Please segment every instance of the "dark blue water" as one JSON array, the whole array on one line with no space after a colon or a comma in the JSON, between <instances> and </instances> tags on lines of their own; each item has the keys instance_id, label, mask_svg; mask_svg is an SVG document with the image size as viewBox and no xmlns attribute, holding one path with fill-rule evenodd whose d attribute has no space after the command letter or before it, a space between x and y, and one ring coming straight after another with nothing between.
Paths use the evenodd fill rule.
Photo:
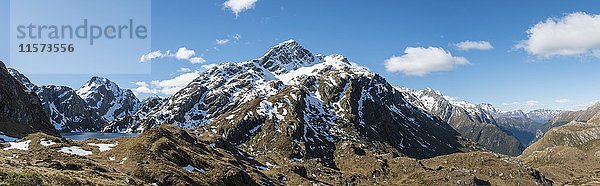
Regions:
<instances>
[{"instance_id":1,"label":"dark blue water","mask_svg":"<svg viewBox=\"0 0 600 186\"><path fill-rule=\"evenodd\" d=\"M74 132L72 133L61 133L62 136L68 139L77 140L84 140L92 138L103 139L110 139L122 137L133 137L139 135L138 133L111 133L91 132Z\"/></svg>"}]
</instances>

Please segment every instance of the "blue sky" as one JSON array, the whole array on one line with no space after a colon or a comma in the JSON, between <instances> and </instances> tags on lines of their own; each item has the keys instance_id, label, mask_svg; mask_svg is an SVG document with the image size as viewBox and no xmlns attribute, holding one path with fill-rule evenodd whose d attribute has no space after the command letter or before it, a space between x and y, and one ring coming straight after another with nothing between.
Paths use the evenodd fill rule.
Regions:
<instances>
[{"instance_id":1,"label":"blue sky","mask_svg":"<svg viewBox=\"0 0 600 186\"><path fill-rule=\"evenodd\" d=\"M314 53L328 54L339 53L383 76L392 84L418 89L430 87L450 96L476 103L484 102L493 104L503 110L520 109L528 110L536 108L581 109L600 98L600 87L597 82L600 77L600 58L589 54L552 53L554 48L528 51L515 47L520 41L529 39L527 30L549 18L562 19L575 12L583 12L588 16L600 15L600 1L590 1L402 1L384 0L380 1L258 0L251 7L236 14L230 9L224 7L225 0L206 0L202 1L184 0L178 1L154 0L152 4L152 51L160 50L164 53L170 49L174 54L180 47L195 51L195 57L202 57L206 62L196 63L171 57L166 57L152 60L152 73L139 75L97 74L69 75L48 75L26 74L37 84L54 84L79 87L93 75L102 75L116 82L122 87L134 89L139 87L175 89L189 76L182 76L190 71L201 70L205 65L233 61L242 61L260 57L270 46L289 39L295 39ZM404 53L408 46L420 51L431 51L426 49L442 49L442 54L451 54L450 65L441 70L418 75L412 74L404 68L394 70L386 69L385 61L392 58L394 63L412 64L421 62L419 58L414 61ZM0 33L0 59L9 62L9 33L8 26L1 26ZM489 42L493 49L463 51L454 45L467 40ZM0 6L0 24L9 25L9 1L1 1ZM600 48L598 43L584 43L591 51ZM579 33L596 33L600 34L599 30L589 29ZM465 59L469 64L457 64L456 58ZM159 82L152 86L152 81ZM572 46L570 42L563 45Z\"/></svg>"}]
</instances>

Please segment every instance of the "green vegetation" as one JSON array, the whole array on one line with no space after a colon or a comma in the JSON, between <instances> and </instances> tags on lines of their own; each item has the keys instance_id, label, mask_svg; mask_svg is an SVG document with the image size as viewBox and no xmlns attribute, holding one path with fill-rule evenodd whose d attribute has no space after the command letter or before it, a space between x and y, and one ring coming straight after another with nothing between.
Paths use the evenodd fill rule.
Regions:
<instances>
[{"instance_id":1,"label":"green vegetation","mask_svg":"<svg viewBox=\"0 0 600 186\"><path fill-rule=\"evenodd\" d=\"M10 186L14 185L23 186L35 186L42 185L42 180L38 177L35 175L27 173L17 172L0 172L0 185L4 186L5 185Z\"/></svg>"}]
</instances>

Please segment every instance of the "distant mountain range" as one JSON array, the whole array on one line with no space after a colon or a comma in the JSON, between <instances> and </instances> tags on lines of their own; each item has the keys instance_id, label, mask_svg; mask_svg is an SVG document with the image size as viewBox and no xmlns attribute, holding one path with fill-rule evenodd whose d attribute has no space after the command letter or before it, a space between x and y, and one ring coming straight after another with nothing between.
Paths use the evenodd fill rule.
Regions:
<instances>
[{"instance_id":1,"label":"distant mountain range","mask_svg":"<svg viewBox=\"0 0 600 186\"><path fill-rule=\"evenodd\" d=\"M499 112L495 113L496 119L499 127L515 136L523 145L528 146L535 138L540 128L552 119L552 118L561 113L562 112L558 110L554 110L538 109L526 113L520 110L503 112Z\"/></svg>"},{"instance_id":2,"label":"distant mountain range","mask_svg":"<svg viewBox=\"0 0 600 186\"><path fill-rule=\"evenodd\" d=\"M477 142L491 151L511 155L518 155L533 139L538 128L559 112L554 110L535 110L528 113L519 110L506 112L500 112L490 104L474 104L463 101L453 99L443 95L439 92L432 89L420 90L398 87L404 93L404 97L414 105L426 111L432 115L439 118L448 123L464 137Z\"/></svg>"},{"instance_id":3,"label":"distant mountain range","mask_svg":"<svg viewBox=\"0 0 600 186\"><path fill-rule=\"evenodd\" d=\"M566 124L573 121L582 122L587 122L591 120L596 114L600 112L600 102L599 102L584 110L574 111L566 111L562 112L554 117L546 123L540 127L537 133L535 140L537 140L543 136L546 132L552 128L558 127Z\"/></svg>"},{"instance_id":4,"label":"distant mountain range","mask_svg":"<svg viewBox=\"0 0 600 186\"><path fill-rule=\"evenodd\" d=\"M28 90L36 93L41 101L45 113L50 117L50 121L54 126L55 129L61 132L82 132L99 131L106 125L116 119L131 115L140 109L142 104L136 97L131 90L119 88L117 84L105 78L97 77L93 77L79 89L75 90L69 87L53 85L38 86L34 84L25 76L21 74L15 69L9 69L10 74L25 86Z\"/></svg>"}]
</instances>

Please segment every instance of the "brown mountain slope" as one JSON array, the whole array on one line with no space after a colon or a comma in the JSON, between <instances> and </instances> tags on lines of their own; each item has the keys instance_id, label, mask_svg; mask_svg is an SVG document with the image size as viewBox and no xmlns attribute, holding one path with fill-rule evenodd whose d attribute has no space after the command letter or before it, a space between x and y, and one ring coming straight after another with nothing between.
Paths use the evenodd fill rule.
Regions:
<instances>
[{"instance_id":1,"label":"brown mountain slope","mask_svg":"<svg viewBox=\"0 0 600 186\"><path fill-rule=\"evenodd\" d=\"M0 175L11 175L7 177L0 177L0 184L37 185L163 185L308 185L313 184L336 185L474 185L488 184L499 185L538 185L551 184L537 171L530 168L511 157L485 152L458 153L421 160L405 157L395 157L393 153L381 154L368 150L362 150L353 145L339 146L336 150L335 169L312 159L297 161L273 161L277 158L271 155L253 156L236 148L217 136L201 135L196 131L179 129L168 125L164 125L149 130L137 137L103 140L71 141L39 133L27 136L24 140L30 140L28 150L0 150ZM59 151L74 145L92 154L84 156L69 154ZM104 151L93 144L116 144L116 146ZM56 144L40 143L50 140ZM71 153L78 150L71 148ZM4 143L3 148L9 146Z\"/></svg>"},{"instance_id":2,"label":"brown mountain slope","mask_svg":"<svg viewBox=\"0 0 600 186\"><path fill-rule=\"evenodd\" d=\"M577 185L584 184L600 184L600 124L596 118L586 123L573 121L571 123L550 129L543 137L526 149L520 157L524 162L533 167L538 169L550 179L560 184L573 184Z\"/></svg>"}]
</instances>

